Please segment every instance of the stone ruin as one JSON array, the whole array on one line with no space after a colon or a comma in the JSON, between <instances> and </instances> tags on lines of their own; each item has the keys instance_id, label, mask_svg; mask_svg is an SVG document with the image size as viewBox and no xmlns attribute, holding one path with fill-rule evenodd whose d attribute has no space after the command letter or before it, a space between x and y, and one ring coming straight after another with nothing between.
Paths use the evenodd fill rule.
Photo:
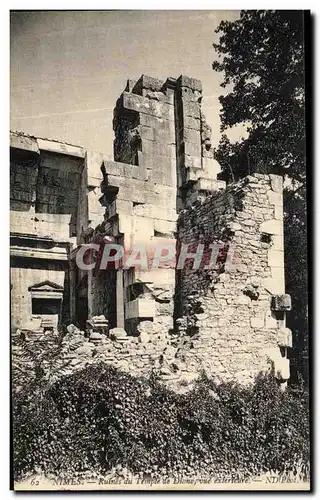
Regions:
<instances>
[{"instance_id":1,"label":"stone ruin","mask_svg":"<svg viewBox=\"0 0 320 500\"><path fill-rule=\"evenodd\" d=\"M228 185L220 178L220 168L213 156L211 132L201 109L202 86L200 81L184 76L163 81L143 75L136 81L129 80L114 109L114 162L102 153L89 151L77 146L12 132L10 162L11 213L10 234L11 258L11 307L12 325L30 342L53 335L61 325L69 325L64 342L64 363L77 368L101 359L133 374L145 375L154 370L169 384L184 386L195 379L201 370L223 380L233 379L247 383L260 371L268 370L272 366L280 383L285 383L290 377L288 350L292 345L292 333L286 326L286 313L291 308L290 297L285 294L284 271L282 178L276 175L254 174ZM229 265L222 257L216 269L164 266L147 270L136 267L82 270L76 264L76 255L82 244L115 242L129 248L142 242L152 245L172 240L192 246L196 242L218 242L233 252Z\"/></svg>"}]
</instances>

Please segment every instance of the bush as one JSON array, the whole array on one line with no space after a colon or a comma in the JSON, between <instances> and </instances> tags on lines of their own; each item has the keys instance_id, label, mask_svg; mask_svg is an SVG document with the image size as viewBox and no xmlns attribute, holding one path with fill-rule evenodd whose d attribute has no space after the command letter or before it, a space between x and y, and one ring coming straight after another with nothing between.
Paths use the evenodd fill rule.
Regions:
<instances>
[{"instance_id":1,"label":"bush","mask_svg":"<svg viewBox=\"0 0 320 500\"><path fill-rule=\"evenodd\" d=\"M272 376L258 376L253 386L247 387L229 383L217 384L202 375L193 391L183 395L176 394L163 387L155 378L138 379L101 363L82 370L60 380L47 389L35 383L26 390L13 394L13 445L14 467L16 479L23 477L26 473L39 469L47 473L72 475L76 472L91 471L103 474L119 464L133 473L161 479L174 477L230 475L240 478L267 471L294 472L301 471L308 476L309 450L309 431L308 396L303 386L281 392Z\"/></svg>"}]
</instances>

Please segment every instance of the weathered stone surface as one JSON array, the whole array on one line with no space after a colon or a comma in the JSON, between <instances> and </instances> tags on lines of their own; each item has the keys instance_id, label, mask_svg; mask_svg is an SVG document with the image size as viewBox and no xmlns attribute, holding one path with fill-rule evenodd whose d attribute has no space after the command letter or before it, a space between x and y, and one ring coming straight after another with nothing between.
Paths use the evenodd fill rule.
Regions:
<instances>
[{"instance_id":1,"label":"weathered stone surface","mask_svg":"<svg viewBox=\"0 0 320 500\"><path fill-rule=\"evenodd\" d=\"M69 334L73 334L79 332L79 330L75 325L71 324L67 326L67 331Z\"/></svg>"},{"instance_id":2,"label":"weathered stone surface","mask_svg":"<svg viewBox=\"0 0 320 500\"><path fill-rule=\"evenodd\" d=\"M127 335L126 331L122 328L112 328L114 329L110 329L109 334L110 338L113 339L122 339L127 337Z\"/></svg>"},{"instance_id":3,"label":"weathered stone surface","mask_svg":"<svg viewBox=\"0 0 320 500\"><path fill-rule=\"evenodd\" d=\"M283 189L283 180L281 176L271 174L269 175L271 184L271 189L277 193L282 193Z\"/></svg>"},{"instance_id":4,"label":"weathered stone surface","mask_svg":"<svg viewBox=\"0 0 320 500\"><path fill-rule=\"evenodd\" d=\"M201 267L197 272L182 270L176 289L176 298L182 305L182 317L176 323L183 342L177 354L178 358L197 356L207 367L208 372L212 375L230 379L234 377L245 381L252 380L260 370L268 370L268 357L264 357L262 346L273 350L272 359L281 358L276 332L279 332L279 322L272 314L269 288L281 293L284 281L283 274L284 264L282 251L278 250L282 233L282 222L273 220L274 212L270 200L261 194L271 190L271 182L267 174L246 178L218 193L205 197L201 203L196 203L181 213L178 222L178 236L181 241L194 241L196 234L201 234L202 241L210 240L214 234L214 240L223 240L234 246L234 253L231 261L234 265L223 267L223 274L218 266L208 275ZM272 235L269 241L263 242L261 238L261 232ZM286 375L281 367L281 382ZM278 246L273 248L273 237ZM262 222L261 214L267 218Z\"/></svg>"},{"instance_id":5,"label":"weathered stone surface","mask_svg":"<svg viewBox=\"0 0 320 500\"><path fill-rule=\"evenodd\" d=\"M274 366L275 372L275 377L280 381L287 381L290 377L290 363L288 359L284 358L280 358L275 361L275 368Z\"/></svg>"},{"instance_id":6,"label":"weathered stone surface","mask_svg":"<svg viewBox=\"0 0 320 500\"><path fill-rule=\"evenodd\" d=\"M270 358L277 366L279 380L284 381L288 375L288 360L282 361L280 348L289 346L292 341L288 332L280 329L284 323L276 312L288 310L288 302L277 300L276 308L270 295L284 294L282 179L272 175L255 174L230 185L216 179L221 169L214 159L210 129L201 110L202 82L185 76L165 82L143 75L137 82L130 81L117 103L114 114L114 162L101 153L87 152L74 146L48 141L39 142L33 138L19 139L25 160L40 155L39 160L26 168L13 143L11 168L12 250L13 259L12 278L13 314L22 325L31 326L28 342L33 342L33 337L43 340L43 324L49 321L69 324L58 365L71 373L93 362L105 362L136 375L145 375L154 369L168 385L182 391L184 387L191 387L201 370L225 380L251 381L259 371L269 369ZM177 243L179 249L180 243L209 245L218 243L221 247L212 268L189 269L188 265L177 272L173 266L142 270L132 266L128 268L84 271L76 269L77 244L122 242L127 250L136 244ZM46 279L59 288L62 302L48 319L44 313L36 326L33 319L31 288ZM18 266L21 256L34 260L30 268ZM86 330L87 339L73 324L79 322ZM212 254L206 247L204 254L207 264ZM37 267L40 258L44 264Z\"/></svg>"},{"instance_id":7,"label":"weathered stone surface","mask_svg":"<svg viewBox=\"0 0 320 500\"><path fill-rule=\"evenodd\" d=\"M254 317L250 319L250 323L251 327L255 329L258 328L263 328L264 326L264 318Z\"/></svg>"},{"instance_id":8,"label":"weathered stone surface","mask_svg":"<svg viewBox=\"0 0 320 500\"><path fill-rule=\"evenodd\" d=\"M142 91L143 89L147 89L153 91L159 92L162 90L163 86L163 81L146 75L142 75L137 81L134 86L132 92L138 94L142 95Z\"/></svg>"}]
</instances>

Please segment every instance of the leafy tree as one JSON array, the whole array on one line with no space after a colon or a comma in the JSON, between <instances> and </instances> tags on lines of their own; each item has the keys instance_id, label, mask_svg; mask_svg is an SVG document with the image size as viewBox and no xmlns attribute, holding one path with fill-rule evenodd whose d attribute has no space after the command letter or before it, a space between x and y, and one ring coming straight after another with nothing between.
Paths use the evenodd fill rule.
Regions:
<instances>
[{"instance_id":1,"label":"leafy tree","mask_svg":"<svg viewBox=\"0 0 320 500\"><path fill-rule=\"evenodd\" d=\"M213 62L213 69L222 73L224 78L221 85L227 92L219 98L222 107L221 114L221 130L223 134L214 155L222 168L222 177L229 182L254 172L273 173L285 176L287 187L284 194L286 287L293 300L293 312L288 316L289 325L294 331L296 355L305 357L307 345L307 255L306 208L305 110L304 53L304 15L302 11L241 11L240 18L232 22L222 20L215 32L221 36L218 42L213 44L218 56L217 60ZM246 125L247 136L232 144L226 133L227 129L237 125Z\"/></svg>"}]
</instances>

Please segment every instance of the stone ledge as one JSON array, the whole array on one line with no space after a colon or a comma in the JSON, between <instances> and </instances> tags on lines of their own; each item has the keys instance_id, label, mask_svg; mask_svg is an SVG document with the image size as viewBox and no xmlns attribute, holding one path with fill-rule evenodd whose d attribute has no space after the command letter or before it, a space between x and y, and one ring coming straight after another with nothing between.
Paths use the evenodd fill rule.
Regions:
<instances>
[{"instance_id":1,"label":"stone ledge","mask_svg":"<svg viewBox=\"0 0 320 500\"><path fill-rule=\"evenodd\" d=\"M272 296L271 305L271 309L275 311L290 311L291 309L291 296L288 294L282 294L278 295L274 295Z\"/></svg>"}]
</instances>

